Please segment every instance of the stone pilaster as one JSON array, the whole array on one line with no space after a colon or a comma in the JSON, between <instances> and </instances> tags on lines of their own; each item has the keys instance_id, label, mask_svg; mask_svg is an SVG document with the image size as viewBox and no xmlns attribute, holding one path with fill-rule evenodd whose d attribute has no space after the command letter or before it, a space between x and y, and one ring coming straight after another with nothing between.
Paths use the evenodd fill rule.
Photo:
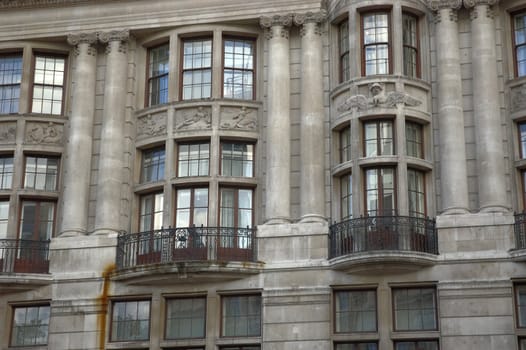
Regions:
<instances>
[{"instance_id":1,"label":"stone pilaster","mask_svg":"<svg viewBox=\"0 0 526 350\"><path fill-rule=\"evenodd\" d=\"M324 131L323 86L322 45L320 24L325 20L326 11L320 12L295 15L294 21L296 25L301 26L302 46L301 91L301 123L300 130L301 166L300 170L301 176L300 188L301 216L301 221L324 221L325 196L324 179L324 156L325 152ZM319 142L311 142L316 139Z\"/></svg>"},{"instance_id":2,"label":"stone pilaster","mask_svg":"<svg viewBox=\"0 0 526 350\"><path fill-rule=\"evenodd\" d=\"M123 179L123 158L127 76L127 42L129 38L129 31L114 31L110 32L99 33L100 42L107 43L106 57L106 69L102 126L97 191L97 200L95 226L95 234L105 234L121 230L120 224L121 190Z\"/></svg>"},{"instance_id":3,"label":"stone pilaster","mask_svg":"<svg viewBox=\"0 0 526 350\"><path fill-rule=\"evenodd\" d=\"M428 4L436 13L436 41L438 96L438 116L440 132L440 173L442 210L444 214L468 213L468 194L463 109L459 41L458 35L457 12L461 5L461 0L431 0Z\"/></svg>"},{"instance_id":4,"label":"stone pilaster","mask_svg":"<svg viewBox=\"0 0 526 350\"><path fill-rule=\"evenodd\" d=\"M279 223L285 223L290 221L290 158L291 154L290 139L290 103L289 32L288 28L292 23L292 15L284 15L286 16L262 17L260 21L261 26L266 29L266 37L268 41L268 48L267 123L267 133L266 148L267 164L266 189L266 222L270 224Z\"/></svg>"},{"instance_id":5,"label":"stone pilaster","mask_svg":"<svg viewBox=\"0 0 526 350\"><path fill-rule=\"evenodd\" d=\"M63 214L60 231L60 236L66 236L82 234L86 234L87 230L88 205L89 201L89 188L91 168L92 140L95 99L96 61L97 50L93 46L97 41L97 33L68 35L68 44L76 46L76 63L73 78L74 84L71 113L69 120L69 142L67 143L66 156L64 163Z\"/></svg>"},{"instance_id":6,"label":"stone pilaster","mask_svg":"<svg viewBox=\"0 0 526 350\"><path fill-rule=\"evenodd\" d=\"M472 63L473 81L473 101L477 148L477 154L479 201L480 211L505 211L509 210L506 193L504 155L503 151L501 122L498 95L495 90L495 84L498 80L496 57L495 27L491 5L495 4L498 0L465 0L464 5L471 10Z\"/></svg>"}]
</instances>

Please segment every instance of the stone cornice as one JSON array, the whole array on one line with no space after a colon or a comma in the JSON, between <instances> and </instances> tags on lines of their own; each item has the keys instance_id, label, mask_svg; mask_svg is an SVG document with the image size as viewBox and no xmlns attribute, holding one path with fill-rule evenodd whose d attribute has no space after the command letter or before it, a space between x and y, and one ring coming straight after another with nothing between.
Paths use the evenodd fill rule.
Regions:
<instances>
[{"instance_id":1,"label":"stone cornice","mask_svg":"<svg viewBox=\"0 0 526 350\"><path fill-rule=\"evenodd\" d=\"M459 9L462 5L462 0L427 0L427 6L434 11L438 11L442 9Z\"/></svg>"},{"instance_id":2,"label":"stone cornice","mask_svg":"<svg viewBox=\"0 0 526 350\"><path fill-rule=\"evenodd\" d=\"M67 42L71 45L77 45L81 43L93 44L97 42L98 37L97 33L80 33L78 34L69 34L67 38Z\"/></svg>"},{"instance_id":3,"label":"stone cornice","mask_svg":"<svg viewBox=\"0 0 526 350\"><path fill-rule=\"evenodd\" d=\"M276 15L271 17L261 16L260 19L260 24L262 28L268 29L272 27L273 26L279 26L288 27L292 25L293 18L293 14L287 14L285 15Z\"/></svg>"},{"instance_id":4,"label":"stone cornice","mask_svg":"<svg viewBox=\"0 0 526 350\"><path fill-rule=\"evenodd\" d=\"M472 8L478 5L484 5L491 6L497 4L499 0L463 0L464 6L469 9L470 8Z\"/></svg>"},{"instance_id":5,"label":"stone cornice","mask_svg":"<svg viewBox=\"0 0 526 350\"><path fill-rule=\"evenodd\" d=\"M322 10L318 12L310 12L298 14L295 14L293 20L295 25L300 26L306 23L322 23L327 17L327 11L323 10Z\"/></svg>"},{"instance_id":6,"label":"stone cornice","mask_svg":"<svg viewBox=\"0 0 526 350\"><path fill-rule=\"evenodd\" d=\"M99 32L98 35L99 40L103 43L107 43L113 41L117 41L124 42L128 41L129 37L130 37L129 30L114 30L116 31L104 32Z\"/></svg>"},{"instance_id":7,"label":"stone cornice","mask_svg":"<svg viewBox=\"0 0 526 350\"><path fill-rule=\"evenodd\" d=\"M38 7L59 6L65 6L74 5L82 3L88 3L108 1L109 0L0 0L0 9L19 8L34 8ZM111 0L114 1L121 1L119 0Z\"/></svg>"}]
</instances>

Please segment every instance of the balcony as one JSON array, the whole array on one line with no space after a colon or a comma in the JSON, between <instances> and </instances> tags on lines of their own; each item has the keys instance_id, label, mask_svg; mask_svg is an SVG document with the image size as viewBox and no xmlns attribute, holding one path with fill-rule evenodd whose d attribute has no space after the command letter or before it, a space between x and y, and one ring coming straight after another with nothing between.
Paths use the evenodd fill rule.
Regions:
<instances>
[{"instance_id":1,"label":"balcony","mask_svg":"<svg viewBox=\"0 0 526 350\"><path fill-rule=\"evenodd\" d=\"M0 294L16 291L27 290L40 286L48 284L52 281L49 273L49 247L50 241L39 241L11 239L2 239L0 242Z\"/></svg>"},{"instance_id":2,"label":"balcony","mask_svg":"<svg viewBox=\"0 0 526 350\"><path fill-rule=\"evenodd\" d=\"M329 256L333 267L351 272L358 272L364 269L368 271L375 267L381 270L412 270L421 266L427 266L435 263L438 253L438 243L434 220L427 218L400 216L370 216L347 220L333 225L329 228Z\"/></svg>"},{"instance_id":3,"label":"balcony","mask_svg":"<svg viewBox=\"0 0 526 350\"><path fill-rule=\"evenodd\" d=\"M515 248L510 250L510 254L512 258L516 261L526 261L526 212L521 213L514 213L514 232Z\"/></svg>"},{"instance_id":4,"label":"balcony","mask_svg":"<svg viewBox=\"0 0 526 350\"><path fill-rule=\"evenodd\" d=\"M216 278L227 279L239 278L247 274L259 273L261 263L257 262L257 248L254 228L206 227L201 227L172 228L136 233L119 235L117 245L117 268L116 279L129 280L134 283L141 284L157 283L171 274L184 279Z\"/></svg>"}]
</instances>

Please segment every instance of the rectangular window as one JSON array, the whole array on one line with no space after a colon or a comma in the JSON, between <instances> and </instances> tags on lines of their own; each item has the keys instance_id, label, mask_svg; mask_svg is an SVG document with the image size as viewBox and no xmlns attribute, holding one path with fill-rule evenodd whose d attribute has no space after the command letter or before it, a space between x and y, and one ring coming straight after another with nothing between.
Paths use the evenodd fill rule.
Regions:
<instances>
[{"instance_id":1,"label":"rectangular window","mask_svg":"<svg viewBox=\"0 0 526 350\"><path fill-rule=\"evenodd\" d=\"M222 296L222 337L240 337L261 336L261 295L247 295L245 296Z\"/></svg>"},{"instance_id":2,"label":"rectangular window","mask_svg":"<svg viewBox=\"0 0 526 350\"><path fill-rule=\"evenodd\" d=\"M223 40L224 50L223 91L224 98L230 98L250 100L255 98L255 91L254 87L255 75L255 44L254 40L248 39L239 39L227 38Z\"/></svg>"},{"instance_id":3,"label":"rectangular window","mask_svg":"<svg viewBox=\"0 0 526 350\"><path fill-rule=\"evenodd\" d=\"M64 91L65 65L65 58L57 56L37 54L35 58L34 69L32 112L36 113L58 115L62 114Z\"/></svg>"},{"instance_id":4,"label":"rectangular window","mask_svg":"<svg viewBox=\"0 0 526 350\"><path fill-rule=\"evenodd\" d=\"M248 346L225 346L218 348L221 350L259 350L261 349L260 345L250 345Z\"/></svg>"},{"instance_id":5,"label":"rectangular window","mask_svg":"<svg viewBox=\"0 0 526 350\"><path fill-rule=\"evenodd\" d=\"M168 101L168 84L169 62L169 44L165 44L160 46L148 49L148 105L151 106L167 103Z\"/></svg>"},{"instance_id":6,"label":"rectangular window","mask_svg":"<svg viewBox=\"0 0 526 350\"><path fill-rule=\"evenodd\" d=\"M522 194L524 210L526 210L526 170L522 170L521 173L522 190Z\"/></svg>"},{"instance_id":7,"label":"rectangular window","mask_svg":"<svg viewBox=\"0 0 526 350\"><path fill-rule=\"evenodd\" d=\"M1 200L0 203L0 239L6 239L7 237L7 230L9 211L9 201L7 200Z\"/></svg>"},{"instance_id":8,"label":"rectangular window","mask_svg":"<svg viewBox=\"0 0 526 350\"><path fill-rule=\"evenodd\" d=\"M526 327L526 285L516 285L515 288L515 300L517 311L517 325L520 329Z\"/></svg>"},{"instance_id":9,"label":"rectangular window","mask_svg":"<svg viewBox=\"0 0 526 350\"><path fill-rule=\"evenodd\" d=\"M366 211L368 216L396 215L395 180L395 168L372 168L365 171Z\"/></svg>"},{"instance_id":10,"label":"rectangular window","mask_svg":"<svg viewBox=\"0 0 526 350\"><path fill-rule=\"evenodd\" d=\"M243 143L231 143L223 142L221 145L221 175L225 176L248 177L254 177L254 145Z\"/></svg>"},{"instance_id":11,"label":"rectangular window","mask_svg":"<svg viewBox=\"0 0 526 350\"><path fill-rule=\"evenodd\" d=\"M401 341L395 342L395 350L439 350L438 341L434 340L420 340L418 341Z\"/></svg>"},{"instance_id":12,"label":"rectangular window","mask_svg":"<svg viewBox=\"0 0 526 350\"><path fill-rule=\"evenodd\" d=\"M178 339L205 338L206 302L206 298L202 297L196 298L185 298L171 299L167 300L166 333L166 339Z\"/></svg>"},{"instance_id":13,"label":"rectangular window","mask_svg":"<svg viewBox=\"0 0 526 350\"><path fill-rule=\"evenodd\" d=\"M341 343L335 344L335 350L378 350L378 346L377 342L354 342L352 343Z\"/></svg>"},{"instance_id":14,"label":"rectangular window","mask_svg":"<svg viewBox=\"0 0 526 350\"><path fill-rule=\"evenodd\" d=\"M23 200L21 206L19 239L26 240L49 240L52 236L54 231L55 209L55 202L43 201Z\"/></svg>"},{"instance_id":15,"label":"rectangular window","mask_svg":"<svg viewBox=\"0 0 526 350\"><path fill-rule=\"evenodd\" d=\"M425 175L423 172L412 169L407 169L408 183L408 188L409 210L409 215L416 217L426 217L425 194Z\"/></svg>"},{"instance_id":16,"label":"rectangular window","mask_svg":"<svg viewBox=\"0 0 526 350\"><path fill-rule=\"evenodd\" d=\"M350 127L346 127L340 131L340 162L343 163L351 160L351 131Z\"/></svg>"},{"instance_id":17,"label":"rectangular window","mask_svg":"<svg viewBox=\"0 0 526 350\"><path fill-rule=\"evenodd\" d=\"M195 40L187 40L183 42L182 86L182 100L206 98L211 98L212 68L212 39L197 39Z\"/></svg>"},{"instance_id":18,"label":"rectangular window","mask_svg":"<svg viewBox=\"0 0 526 350\"><path fill-rule=\"evenodd\" d=\"M526 12L522 12L514 15L513 18L513 39L515 58L515 66L516 76L519 77L526 75Z\"/></svg>"},{"instance_id":19,"label":"rectangular window","mask_svg":"<svg viewBox=\"0 0 526 350\"><path fill-rule=\"evenodd\" d=\"M395 324L395 331L410 331L437 330L437 313L436 292L435 288L397 288L393 290L393 301Z\"/></svg>"},{"instance_id":20,"label":"rectangular window","mask_svg":"<svg viewBox=\"0 0 526 350\"><path fill-rule=\"evenodd\" d=\"M350 71L349 38L349 23L347 19L339 23L339 45L340 67L340 82L344 82L350 80Z\"/></svg>"},{"instance_id":21,"label":"rectangular window","mask_svg":"<svg viewBox=\"0 0 526 350\"><path fill-rule=\"evenodd\" d=\"M423 130L422 125L417 123L411 122L406 122L406 143L407 155L412 157L419 158L423 158Z\"/></svg>"},{"instance_id":22,"label":"rectangular window","mask_svg":"<svg viewBox=\"0 0 526 350\"><path fill-rule=\"evenodd\" d=\"M519 338L519 350L526 350L526 338Z\"/></svg>"},{"instance_id":23,"label":"rectangular window","mask_svg":"<svg viewBox=\"0 0 526 350\"><path fill-rule=\"evenodd\" d=\"M33 156L26 156L24 188L49 191L56 191L58 184L58 173L59 159L55 157Z\"/></svg>"},{"instance_id":24,"label":"rectangular window","mask_svg":"<svg viewBox=\"0 0 526 350\"><path fill-rule=\"evenodd\" d=\"M5 157L0 157L0 189L10 189L12 185L13 169L13 157L9 156L3 156Z\"/></svg>"},{"instance_id":25,"label":"rectangular window","mask_svg":"<svg viewBox=\"0 0 526 350\"><path fill-rule=\"evenodd\" d=\"M19 109L20 87L22 75L22 54L6 54L0 56L0 114L18 113Z\"/></svg>"},{"instance_id":26,"label":"rectangular window","mask_svg":"<svg viewBox=\"0 0 526 350\"><path fill-rule=\"evenodd\" d=\"M145 340L149 340L150 316L150 300L142 300L140 301L117 301L113 303L112 313L111 336L111 341L124 341Z\"/></svg>"},{"instance_id":27,"label":"rectangular window","mask_svg":"<svg viewBox=\"0 0 526 350\"><path fill-rule=\"evenodd\" d=\"M159 181L164 179L165 153L164 148L157 148L155 149L147 150L143 151L142 156L142 161L141 182L152 182Z\"/></svg>"},{"instance_id":28,"label":"rectangular window","mask_svg":"<svg viewBox=\"0 0 526 350\"><path fill-rule=\"evenodd\" d=\"M419 46L418 39L418 20L416 16L408 13L403 13L402 21L403 31L403 53L404 75L409 77L416 78L420 77L419 66L419 55L418 50Z\"/></svg>"},{"instance_id":29,"label":"rectangular window","mask_svg":"<svg viewBox=\"0 0 526 350\"><path fill-rule=\"evenodd\" d=\"M375 332L377 329L377 317L376 290L355 290L353 291L339 291L335 292L335 333L366 332Z\"/></svg>"},{"instance_id":30,"label":"rectangular window","mask_svg":"<svg viewBox=\"0 0 526 350\"><path fill-rule=\"evenodd\" d=\"M48 341L48 333L50 314L50 305L41 305L39 306L35 306L15 307L13 311L13 318L11 334L11 346L31 346L46 345Z\"/></svg>"},{"instance_id":31,"label":"rectangular window","mask_svg":"<svg viewBox=\"0 0 526 350\"><path fill-rule=\"evenodd\" d=\"M150 194L141 196L140 203L140 231L145 232L162 229L163 223L163 193L157 193L155 194Z\"/></svg>"},{"instance_id":32,"label":"rectangular window","mask_svg":"<svg viewBox=\"0 0 526 350\"><path fill-rule=\"evenodd\" d=\"M350 174L342 177L341 180L341 214L342 220L344 220L352 218L352 175Z\"/></svg>"},{"instance_id":33,"label":"rectangular window","mask_svg":"<svg viewBox=\"0 0 526 350\"><path fill-rule=\"evenodd\" d=\"M176 220L176 227L206 226L208 223L208 188L193 188L189 189L177 189Z\"/></svg>"},{"instance_id":34,"label":"rectangular window","mask_svg":"<svg viewBox=\"0 0 526 350\"><path fill-rule=\"evenodd\" d=\"M208 176L209 172L209 166L210 150L209 143L194 143L190 144L179 144L178 149L178 177L199 176Z\"/></svg>"},{"instance_id":35,"label":"rectangular window","mask_svg":"<svg viewBox=\"0 0 526 350\"><path fill-rule=\"evenodd\" d=\"M361 17L362 23L362 63L362 71L365 76L380 74L390 74L390 65L389 56L390 52L389 35L389 14L384 12L377 12L365 14Z\"/></svg>"},{"instance_id":36,"label":"rectangular window","mask_svg":"<svg viewBox=\"0 0 526 350\"><path fill-rule=\"evenodd\" d=\"M383 120L364 123L364 142L365 144L364 148L366 157L370 157L386 155L394 155L394 145L393 126L393 122L389 120Z\"/></svg>"},{"instance_id":37,"label":"rectangular window","mask_svg":"<svg viewBox=\"0 0 526 350\"><path fill-rule=\"evenodd\" d=\"M220 226L225 227L247 228L253 226L253 203L252 198L254 190L248 189L221 188L220 205Z\"/></svg>"}]
</instances>

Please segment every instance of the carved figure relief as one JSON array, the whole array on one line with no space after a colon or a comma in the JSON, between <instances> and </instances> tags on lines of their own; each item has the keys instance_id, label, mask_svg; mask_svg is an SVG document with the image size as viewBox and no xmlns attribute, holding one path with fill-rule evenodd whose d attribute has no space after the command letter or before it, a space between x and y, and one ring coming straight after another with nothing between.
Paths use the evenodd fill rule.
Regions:
<instances>
[{"instance_id":1,"label":"carved figure relief","mask_svg":"<svg viewBox=\"0 0 526 350\"><path fill-rule=\"evenodd\" d=\"M363 95L354 95L346 99L337 109L340 112L344 112L355 108L359 110L365 110L370 107L395 108L397 104L403 104L407 106L412 106L412 107L420 105L422 102L404 92L394 91L386 93L383 85L379 83L374 83L369 86L370 96L369 98Z\"/></svg>"},{"instance_id":2,"label":"carved figure relief","mask_svg":"<svg viewBox=\"0 0 526 350\"><path fill-rule=\"evenodd\" d=\"M13 143L15 142L16 134L16 124L17 123L14 122L10 123L0 123L0 143Z\"/></svg>"},{"instance_id":3,"label":"carved figure relief","mask_svg":"<svg viewBox=\"0 0 526 350\"><path fill-rule=\"evenodd\" d=\"M196 109L192 109L185 113L184 111L182 114L182 120L178 117L177 122L176 129L182 130L195 129L207 129L211 127L211 114L209 110L201 106Z\"/></svg>"},{"instance_id":4,"label":"carved figure relief","mask_svg":"<svg viewBox=\"0 0 526 350\"><path fill-rule=\"evenodd\" d=\"M26 129L25 142L31 144L56 144L62 142L63 134L63 125L51 123L50 121L48 124L42 123L27 123Z\"/></svg>"},{"instance_id":5,"label":"carved figure relief","mask_svg":"<svg viewBox=\"0 0 526 350\"><path fill-rule=\"evenodd\" d=\"M511 99L512 109L513 111L522 109L526 108L526 84L524 84L519 86L512 88L511 93Z\"/></svg>"},{"instance_id":6,"label":"carved figure relief","mask_svg":"<svg viewBox=\"0 0 526 350\"><path fill-rule=\"evenodd\" d=\"M256 110L252 109L247 109L244 105L239 109L234 109L232 108L228 109L224 109L221 116L221 129L231 129L254 130L257 128L257 115Z\"/></svg>"},{"instance_id":7,"label":"carved figure relief","mask_svg":"<svg viewBox=\"0 0 526 350\"><path fill-rule=\"evenodd\" d=\"M166 133L166 114L155 114L153 115L149 115L142 117L138 120L137 127L137 136L156 136L161 135Z\"/></svg>"}]
</instances>

